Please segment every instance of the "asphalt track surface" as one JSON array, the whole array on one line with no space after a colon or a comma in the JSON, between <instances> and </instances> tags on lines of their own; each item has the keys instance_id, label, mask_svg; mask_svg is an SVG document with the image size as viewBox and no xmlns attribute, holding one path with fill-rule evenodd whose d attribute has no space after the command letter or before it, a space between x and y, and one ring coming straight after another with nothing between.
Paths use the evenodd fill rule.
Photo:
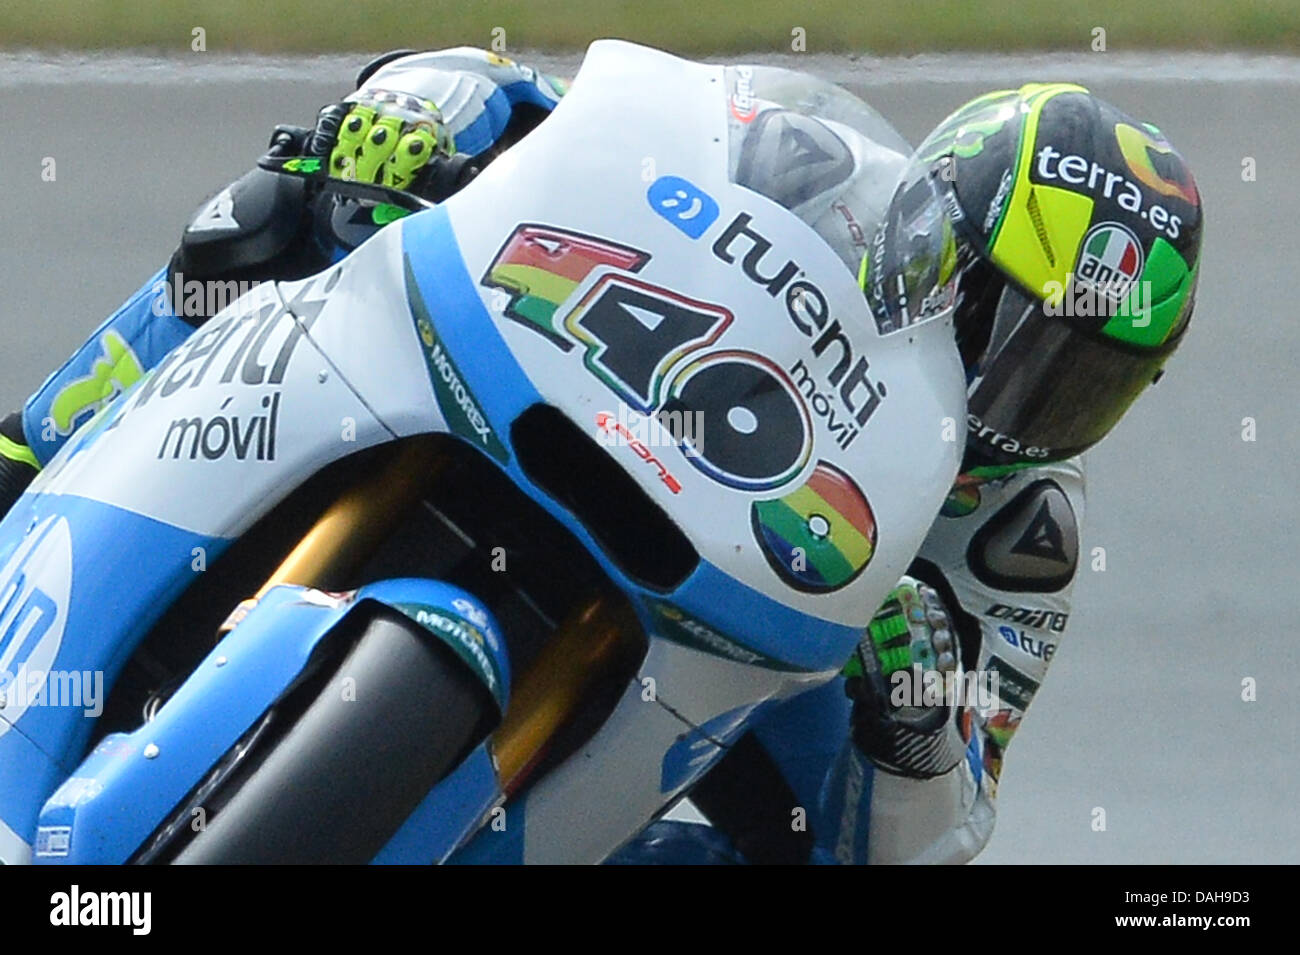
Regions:
<instances>
[{"instance_id":1,"label":"asphalt track surface","mask_svg":"<svg viewBox=\"0 0 1300 955\"><path fill-rule=\"evenodd\" d=\"M1073 79L1161 126L1189 159L1199 180L1208 222L1198 308L1191 334L1165 376L1104 444L1091 452L1084 553L1105 547L1105 572L1084 565L1075 593L1075 612L1050 674L1009 752L1001 790L998 828L983 862L1300 862L1300 774L1295 713L1300 681L1300 625L1297 454L1300 444L1300 320L1297 316L1300 123L1300 61L1278 58L1106 55L1075 57L855 60L845 57L780 57L774 61L828 75L865 96L914 142L949 110L979 91L1033 80ZM346 93L361 56L280 61L193 56L171 60L18 57L0 55L0 407L14 407L116 306L166 260L189 213L209 194L251 166L276 122L310 122L319 106ZM1257 702L1242 702L1242 680L1257 681ZM56 181L41 180L44 157L55 159ZM1256 181L1243 181L1243 158L1255 159ZM1091 828L1097 806L1106 810L1106 831ZM1242 440L1246 417L1255 419L1256 441ZM575 59L545 63L571 76Z\"/></svg>"}]
</instances>

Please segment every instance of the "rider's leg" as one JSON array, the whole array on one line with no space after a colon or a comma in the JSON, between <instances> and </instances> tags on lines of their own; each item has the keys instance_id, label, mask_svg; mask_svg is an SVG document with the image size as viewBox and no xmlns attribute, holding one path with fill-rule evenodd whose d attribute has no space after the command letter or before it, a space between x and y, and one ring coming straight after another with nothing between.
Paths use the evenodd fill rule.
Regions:
<instances>
[{"instance_id":1,"label":"rider's leg","mask_svg":"<svg viewBox=\"0 0 1300 955\"><path fill-rule=\"evenodd\" d=\"M26 441L22 426L21 414L13 413L0 421L0 516L9 509L39 472L40 463Z\"/></svg>"},{"instance_id":2,"label":"rider's leg","mask_svg":"<svg viewBox=\"0 0 1300 955\"><path fill-rule=\"evenodd\" d=\"M141 378L159 360L193 331L193 326L172 314L165 282L165 270L160 270L114 313L95 332L26 402L21 416L26 443L41 467L49 462L75 430L91 418L102 407Z\"/></svg>"},{"instance_id":3,"label":"rider's leg","mask_svg":"<svg viewBox=\"0 0 1300 955\"><path fill-rule=\"evenodd\" d=\"M305 277L329 264L330 254L313 239L301 180L253 169L204 205L185 230L180 246L167 266L152 277L91 336L27 401L17 423L11 415L0 431L0 517L9 510L40 468L50 461L72 433L121 392L126 390L224 304L230 286L241 290L254 282Z\"/></svg>"}]
</instances>

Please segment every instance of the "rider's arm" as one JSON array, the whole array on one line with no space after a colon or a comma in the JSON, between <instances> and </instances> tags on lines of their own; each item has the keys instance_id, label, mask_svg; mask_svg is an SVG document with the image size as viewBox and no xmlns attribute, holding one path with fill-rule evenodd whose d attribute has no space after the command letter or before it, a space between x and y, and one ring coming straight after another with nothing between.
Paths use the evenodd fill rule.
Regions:
<instances>
[{"instance_id":1,"label":"rider's arm","mask_svg":"<svg viewBox=\"0 0 1300 955\"><path fill-rule=\"evenodd\" d=\"M459 153L476 155L511 145L555 107L568 88L563 81L497 54L470 47L381 58L380 67L367 67L358 78L359 91L394 88L402 92L433 100L439 107Z\"/></svg>"},{"instance_id":2,"label":"rider's arm","mask_svg":"<svg viewBox=\"0 0 1300 955\"><path fill-rule=\"evenodd\" d=\"M986 688L996 674L997 693L988 706L973 705L959 713L957 727L964 758L943 773L902 772L864 754L859 746L849 743L827 781L825 815L842 827L834 841L839 861L964 863L978 854L991 836L1005 751L1057 653L1071 610L1071 592L1079 564L1079 527L1083 516L1084 484L1081 463L1076 460L1020 473L1003 482L955 491L925 543L911 572L934 587L956 626L964 672L974 672Z\"/></svg>"},{"instance_id":3,"label":"rider's arm","mask_svg":"<svg viewBox=\"0 0 1300 955\"><path fill-rule=\"evenodd\" d=\"M126 389L237 292L252 282L303 277L328 265L330 252L316 246L299 180L254 169L207 201L189 223L167 268L152 277L91 336L27 401L20 415L11 416L0 425L0 515L5 511L38 469L51 459L70 434L115 395ZM531 68L481 50L462 48L387 58L378 67L363 69L358 86L396 89L436 100L461 155L476 156L505 147L528 131L557 104L565 85Z\"/></svg>"}]
</instances>

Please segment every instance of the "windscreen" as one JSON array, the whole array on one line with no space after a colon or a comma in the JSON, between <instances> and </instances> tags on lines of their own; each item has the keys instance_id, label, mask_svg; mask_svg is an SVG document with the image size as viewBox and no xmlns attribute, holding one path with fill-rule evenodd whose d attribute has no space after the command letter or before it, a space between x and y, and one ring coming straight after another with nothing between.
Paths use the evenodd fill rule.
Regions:
<instances>
[{"instance_id":1,"label":"windscreen","mask_svg":"<svg viewBox=\"0 0 1300 955\"><path fill-rule=\"evenodd\" d=\"M882 115L847 90L808 74L773 67L739 66L726 68L730 178L794 212L831 246L865 291L881 335L947 314L955 301L955 243L936 191L928 181L903 182L913 150Z\"/></svg>"}]
</instances>

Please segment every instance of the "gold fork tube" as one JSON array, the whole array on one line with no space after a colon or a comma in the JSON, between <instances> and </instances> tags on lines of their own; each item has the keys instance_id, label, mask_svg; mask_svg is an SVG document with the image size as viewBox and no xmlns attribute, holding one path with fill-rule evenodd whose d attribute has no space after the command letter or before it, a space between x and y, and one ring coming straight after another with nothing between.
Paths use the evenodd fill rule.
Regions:
<instances>
[{"instance_id":1,"label":"gold fork tube","mask_svg":"<svg viewBox=\"0 0 1300 955\"><path fill-rule=\"evenodd\" d=\"M491 744L504 794L510 795L523 783L529 772L543 756L554 735L576 715L590 690L602 681L614 678L637 661L630 656L639 649L639 627L629 607L599 596L580 606L563 622L512 691L506 715L493 736Z\"/></svg>"},{"instance_id":2,"label":"gold fork tube","mask_svg":"<svg viewBox=\"0 0 1300 955\"><path fill-rule=\"evenodd\" d=\"M504 793L511 794L526 780L529 771L540 761L557 732L577 714L592 687L633 669L640 646L639 626L629 606L607 597L596 597L579 606L562 623L512 690L508 710L490 741ZM330 506L246 605L251 606L276 585L289 584L311 587L336 585L373 555L402 518L404 512L428 486L440 464L435 441L422 438L407 440L373 476L353 486Z\"/></svg>"},{"instance_id":3,"label":"gold fork tube","mask_svg":"<svg viewBox=\"0 0 1300 955\"><path fill-rule=\"evenodd\" d=\"M397 525L406 510L428 486L439 461L433 439L418 438L406 441L374 475L353 486L332 504L259 590L255 599L259 599L274 586L288 584L310 587L321 587L340 580L372 556Z\"/></svg>"}]
</instances>

